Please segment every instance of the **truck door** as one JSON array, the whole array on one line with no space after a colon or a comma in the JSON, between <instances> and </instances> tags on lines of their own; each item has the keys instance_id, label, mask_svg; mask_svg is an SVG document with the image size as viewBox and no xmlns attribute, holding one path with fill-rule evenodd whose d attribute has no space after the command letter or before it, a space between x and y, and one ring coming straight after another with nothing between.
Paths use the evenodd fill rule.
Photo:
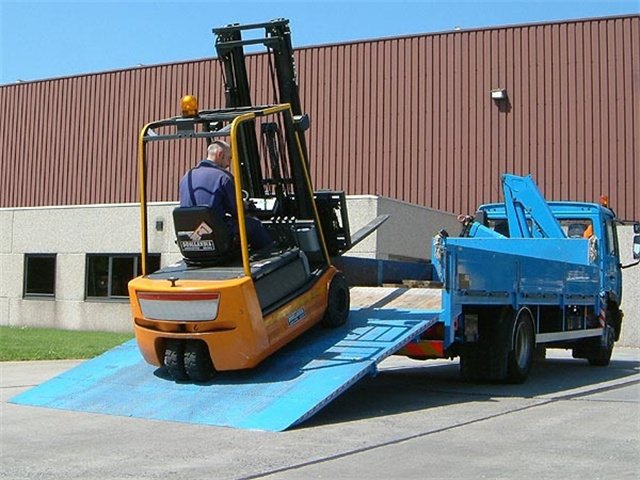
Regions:
<instances>
[{"instance_id":1,"label":"truck door","mask_svg":"<svg viewBox=\"0 0 640 480\"><path fill-rule=\"evenodd\" d=\"M604 275L603 284L605 291L610 292L612 297L619 305L622 299L622 287L618 240L616 228L616 225L612 218L607 218L604 223L605 230L604 234L603 243L604 250L603 254L603 273Z\"/></svg>"}]
</instances>

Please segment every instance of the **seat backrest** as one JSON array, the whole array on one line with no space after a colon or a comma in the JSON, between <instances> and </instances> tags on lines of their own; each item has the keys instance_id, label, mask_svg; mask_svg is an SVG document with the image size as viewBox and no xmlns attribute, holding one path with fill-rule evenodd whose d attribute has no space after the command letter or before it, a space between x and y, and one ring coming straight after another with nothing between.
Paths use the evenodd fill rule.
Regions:
<instances>
[{"instance_id":1,"label":"seat backrest","mask_svg":"<svg viewBox=\"0 0 640 480\"><path fill-rule=\"evenodd\" d=\"M568 228L567 235L570 238L583 238L583 235L586 230L587 226L583 223L572 223L574 224L570 224Z\"/></svg>"},{"instance_id":2,"label":"seat backrest","mask_svg":"<svg viewBox=\"0 0 640 480\"><path fill-rule=\"evenodd\" d=\"M220 217L214 209L202 206L193 207L177 207L173 211L174 226L178 245L183 256L188 263L200 264L219 261L225 258L229 253L232 245L229 229L224 218Z\"/></svg>"}]
</instances>

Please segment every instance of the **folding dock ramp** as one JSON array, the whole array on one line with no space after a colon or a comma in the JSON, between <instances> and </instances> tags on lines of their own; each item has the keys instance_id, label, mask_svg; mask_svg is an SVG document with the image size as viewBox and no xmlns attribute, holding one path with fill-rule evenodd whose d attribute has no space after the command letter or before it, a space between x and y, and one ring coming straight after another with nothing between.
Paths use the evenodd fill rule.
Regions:
<instances>
[{"instance_id":1,"label":"folding dock ramp","mask_svg":"<svg viewBox=\"0 0 640 480\"><path fill-rule=\"evenodd\" d=\"M134 339L117 347L11 399L12 403L77 411L249 429L281 431L306 420L367 374L375 373L377 364L428 329L437 320L438 310L413 310L397 308L353 308L347 325L333 330L316 327L253 369L239 372L220 372L211 382L198 384L174 382L163 376L164 370L149 365L142 359ZM386 302L396 302L407 289L389 289L375 290L380 307Z\"/></svg>"}]
</instances>

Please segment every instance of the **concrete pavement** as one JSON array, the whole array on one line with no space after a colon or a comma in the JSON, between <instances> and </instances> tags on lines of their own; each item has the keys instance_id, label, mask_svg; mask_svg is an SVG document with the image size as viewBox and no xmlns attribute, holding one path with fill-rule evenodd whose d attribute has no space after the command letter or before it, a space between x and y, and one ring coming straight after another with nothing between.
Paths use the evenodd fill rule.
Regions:
<instances>
[{"instance_id":1,"label":"concrete pavement","mask_svg":"<svg viewBox=\"0 0 640 480\"><path fill-rule=\"evenodd\" d=\"M459 381L456 361L418 362L395 356L382 363L379 376L363 380L305 424L284 433L250 431L63 411L9 404L7 399L77 364L73 362L0 362L0 479L238 479L261 478L277 479L500 478L547 478L570 479L601 478L634 479L640 477L640 350L617 348L611 366L604 368L589 367L585 361L571 359L567 352L549 350L547 361L537 364L525 385L469 384Z\"/></svg>"}]
</instances>

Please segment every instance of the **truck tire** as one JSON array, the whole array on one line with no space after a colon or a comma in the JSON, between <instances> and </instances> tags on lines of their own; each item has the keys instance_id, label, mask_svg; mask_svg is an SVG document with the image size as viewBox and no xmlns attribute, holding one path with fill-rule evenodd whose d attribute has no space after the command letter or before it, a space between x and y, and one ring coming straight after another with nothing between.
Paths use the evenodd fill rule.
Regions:
<instances>
[{"instance_id":1,"label":"truck tire","mask_svg":"<svg viewBox=\"0 0 640 480\"><path fill-rule=\"evenodd\" d=\"M532 366L535 347L535 331L533 325L533 321L528 310L521 310L516 319L513 332L513 348L509 351L507 363L507 374L506 381L509 383L523 383L527 378Z\"/></svg>"},{"instance_id":2,"label":"truck tire","mask_svg":"<svg viewBox=\"0 0 640 480\"><path fill-rule=\"evenodd\" d=\"M203 340L189 340L186 345L184 353L184 365L186 373L191 380L195 382L205 382L211 379L215 374L215 370L211 360L207 345Z\"/></svg>"},{"instance_id":3,"label":"truck tire","mask_svg":"<svg viewBox=\"0 0 640 480\"><path fill-rule=\"evenodd\" d=\"M189 379L189 378L185 370L184 357L185 346L184 341L173 339L168 339L166 342L164 357L164 365L171 378L176 381L184 381Z\"/></svg>"},{"instance_id":4,"label":"truck tire","mask_svg":"<svg viewBox=\"0 0 640 480\"><path fill-rule=\"evenodd\" d=\"M610 362L616 335L614 327L610 325L606 325L603 332L603 336L599 341L599 345L593 349L593 354L591 354L586 358L591 366L608 366Z\"/></svg>"},{"instance_id":5,"label":"truck tire","mask_svg":"<svg viewBox=\"0 0 640 480\"><path fill-rule=\"evenodd\" d=\"M488 360L486 351L476 344L470 344L468 345L464 345L460 353L460 376L463 381L472 382L480 381L486 379L485 365L487 364Z\"/></svg>"},{"instance_id":6,"label":"truck tire","mask_svg":"<svg viewBox=\"0 0 640 480\"><path fill-rule=\"evenodd\" d=\"M334 276L331 281L328 293L327 308L321 323L324 327L335 328L340 326L346 323L349 314L350 306L350 295L347 281L342 273L338 272Z\"/></svg>"},{"instance_id":7,"label":"truck tire","mask_svg":"<svg viewBox=\"0 0 640 480\"><path fill-rule=\"evenodd\" d=\"M537 345L534 350L534 353L533 358L534 362L542 362L546 360L546 347L542 345Z\"/></svg>"},{"instance_id":8,"label":"truck tire","mask_svg":"<svg viewBox=\"0 0 640 480\"><path fill-rule=\"evenodd\" d=\"M504 381L507 376L508 353L512 347L512 335L515 315L511 307L486 310L480 318L479 329L479 338L477 342L464 344L460 350L460 370L461 378L466 381Z\"/></svg>"},{"instance_id":9,"label":"truck tire","mask_svg":"<svg viewBox=\"0 0 640 480\"><path fill-rule=\"evenodd\" d=\"M609 324L613 327L614 331L614 343L618 341L620 337L621 331L621 326L623 318L623 313L615 303L610 303L607 310L607 324Z\"/></svg>"}]
</instances>

